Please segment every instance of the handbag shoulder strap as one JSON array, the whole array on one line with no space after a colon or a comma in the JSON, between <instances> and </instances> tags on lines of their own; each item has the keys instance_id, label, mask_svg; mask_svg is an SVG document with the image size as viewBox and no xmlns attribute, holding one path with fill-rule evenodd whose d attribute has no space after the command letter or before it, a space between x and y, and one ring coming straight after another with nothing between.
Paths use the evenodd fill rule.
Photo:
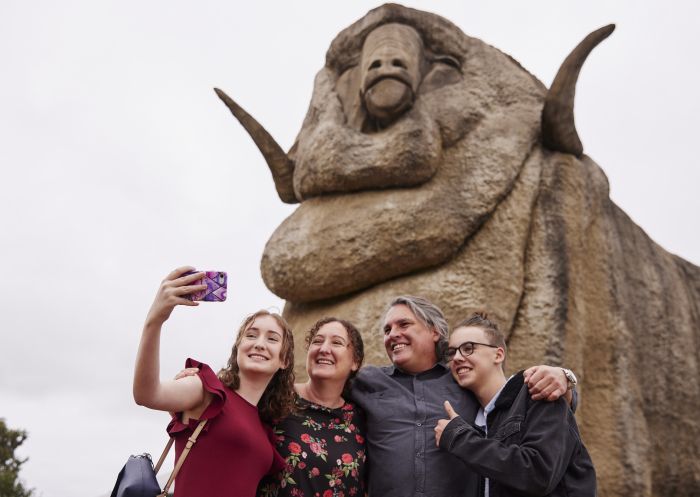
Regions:
<instances>
[{"instance_id":1,"label":"handbag shoulder strap","mask_svg":"<svg viewBox=\"0 0 700 497\"><path fill-rule=\"evenodd\" d=\"M189 438L183 451L177 461L173 471L170 476L162 492L158 497L165 497L170 487L175 479L187 456L205 425L207 421L206 419L199 422L197 427ZM157 464L154 469L155 474L157 474L172 446L174 441L174 437L171 437L168 442Z\"/></svg>"},{"instance_id":2,"label":"handbag shoulder strap","mask_svg":"<svg viewBox=\"0 0 700 497\"><path fill-rule=\"evenodd\" d=\"M161 455L157 463L154 468L154 472L156 475L159 471L169 452L174 442L174 437L169 437L169 439L164 450Z\"/></svg>"}]
</instances>

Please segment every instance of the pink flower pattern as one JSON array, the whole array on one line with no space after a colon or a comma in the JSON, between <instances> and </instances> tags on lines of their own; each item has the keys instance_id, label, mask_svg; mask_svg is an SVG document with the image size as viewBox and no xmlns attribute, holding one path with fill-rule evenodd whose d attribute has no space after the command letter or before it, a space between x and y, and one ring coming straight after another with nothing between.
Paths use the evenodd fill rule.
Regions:
<instances>
[{"instance_id":1,"label":"pink flower pattern","mask_svg":"<svg viewBox=\"0 0 700 497\"><path fill-rule=\"evenodd\" d=\"M275 428L278 452L286 459L286 467L275 476L264 479L258 489L258 497L366 497L366 454L364 442L364 424L355 406L351 403L345 403L341 408L333 409L310 403L303 399L297 399L298 412L279 423Z\"/></svg>"}]
</instances>

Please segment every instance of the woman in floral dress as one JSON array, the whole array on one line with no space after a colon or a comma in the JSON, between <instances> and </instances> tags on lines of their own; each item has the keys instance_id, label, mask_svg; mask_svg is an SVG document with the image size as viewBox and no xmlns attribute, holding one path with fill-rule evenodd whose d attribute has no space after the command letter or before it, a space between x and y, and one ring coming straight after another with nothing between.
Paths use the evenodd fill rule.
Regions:
<instances>
[{"instance_id":1,"label":"woman in floral dress","mask_svg":"<svg viewBox=\"0 0 700 497\"><path fill-rule=\"evenodd\" d=\"M277 450L286 461L286 467L277 475L263 479L258 489L258 497L363 497L366 493L366 452L364 440L364 419L357 406L346 400L350 381L360 367L364 358L363 343L359 331L349 322L334 318L324 318L316 323L307 334L306 341L308 349L306 368L309 378L308 382L295 384L297 410L276 425Z\"/></svg>"}]
</instances>

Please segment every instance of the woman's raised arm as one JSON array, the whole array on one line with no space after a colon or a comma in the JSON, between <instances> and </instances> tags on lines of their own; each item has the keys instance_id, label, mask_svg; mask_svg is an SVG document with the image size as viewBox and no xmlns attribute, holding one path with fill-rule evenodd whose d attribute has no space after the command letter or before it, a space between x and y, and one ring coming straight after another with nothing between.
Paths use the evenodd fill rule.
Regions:
<instances>
[{"instance_id":1,"label":"woman's raised arm","mask_svg":"<svg viewBox=\"0 0 700 497\"><path fill-rule=\"evenodd\" d=\"M177 380L161 382L159 362L160 338L162 326L169 317L176 305L198 306L198 303L187 299L187 295L206 288L206 285L193 284L203 278L203 273L184 274L195 269L191 267L185 266L174 270L163 280L145 322L137 355L134 374L133 393L136 403L153 409L174 412L178 412L193 409L204 402L205 396L202 383L198 375Z\"/></svg>"}]
</instances>

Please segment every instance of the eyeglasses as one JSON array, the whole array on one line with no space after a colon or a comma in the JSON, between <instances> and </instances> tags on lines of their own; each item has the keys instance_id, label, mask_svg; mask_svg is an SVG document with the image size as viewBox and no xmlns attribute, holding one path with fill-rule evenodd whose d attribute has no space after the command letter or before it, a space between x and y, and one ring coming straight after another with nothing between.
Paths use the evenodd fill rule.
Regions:
<instances>
[{"instance_id":1,"label":"eyeglasses","mask_svg":"<svg viewBox=\"0 0 700 497\"><path fill-rule=\"evenodd\" d=\"M453 360L458 349L461 354L463 358L473 354L475 345L481 345L493 348L498 348L498 346L489 344L474 342L472 341L468 341L461 344L457 347L448 347L445 353L445 358L447 362Z\"/></svg>"}]
</instances>

